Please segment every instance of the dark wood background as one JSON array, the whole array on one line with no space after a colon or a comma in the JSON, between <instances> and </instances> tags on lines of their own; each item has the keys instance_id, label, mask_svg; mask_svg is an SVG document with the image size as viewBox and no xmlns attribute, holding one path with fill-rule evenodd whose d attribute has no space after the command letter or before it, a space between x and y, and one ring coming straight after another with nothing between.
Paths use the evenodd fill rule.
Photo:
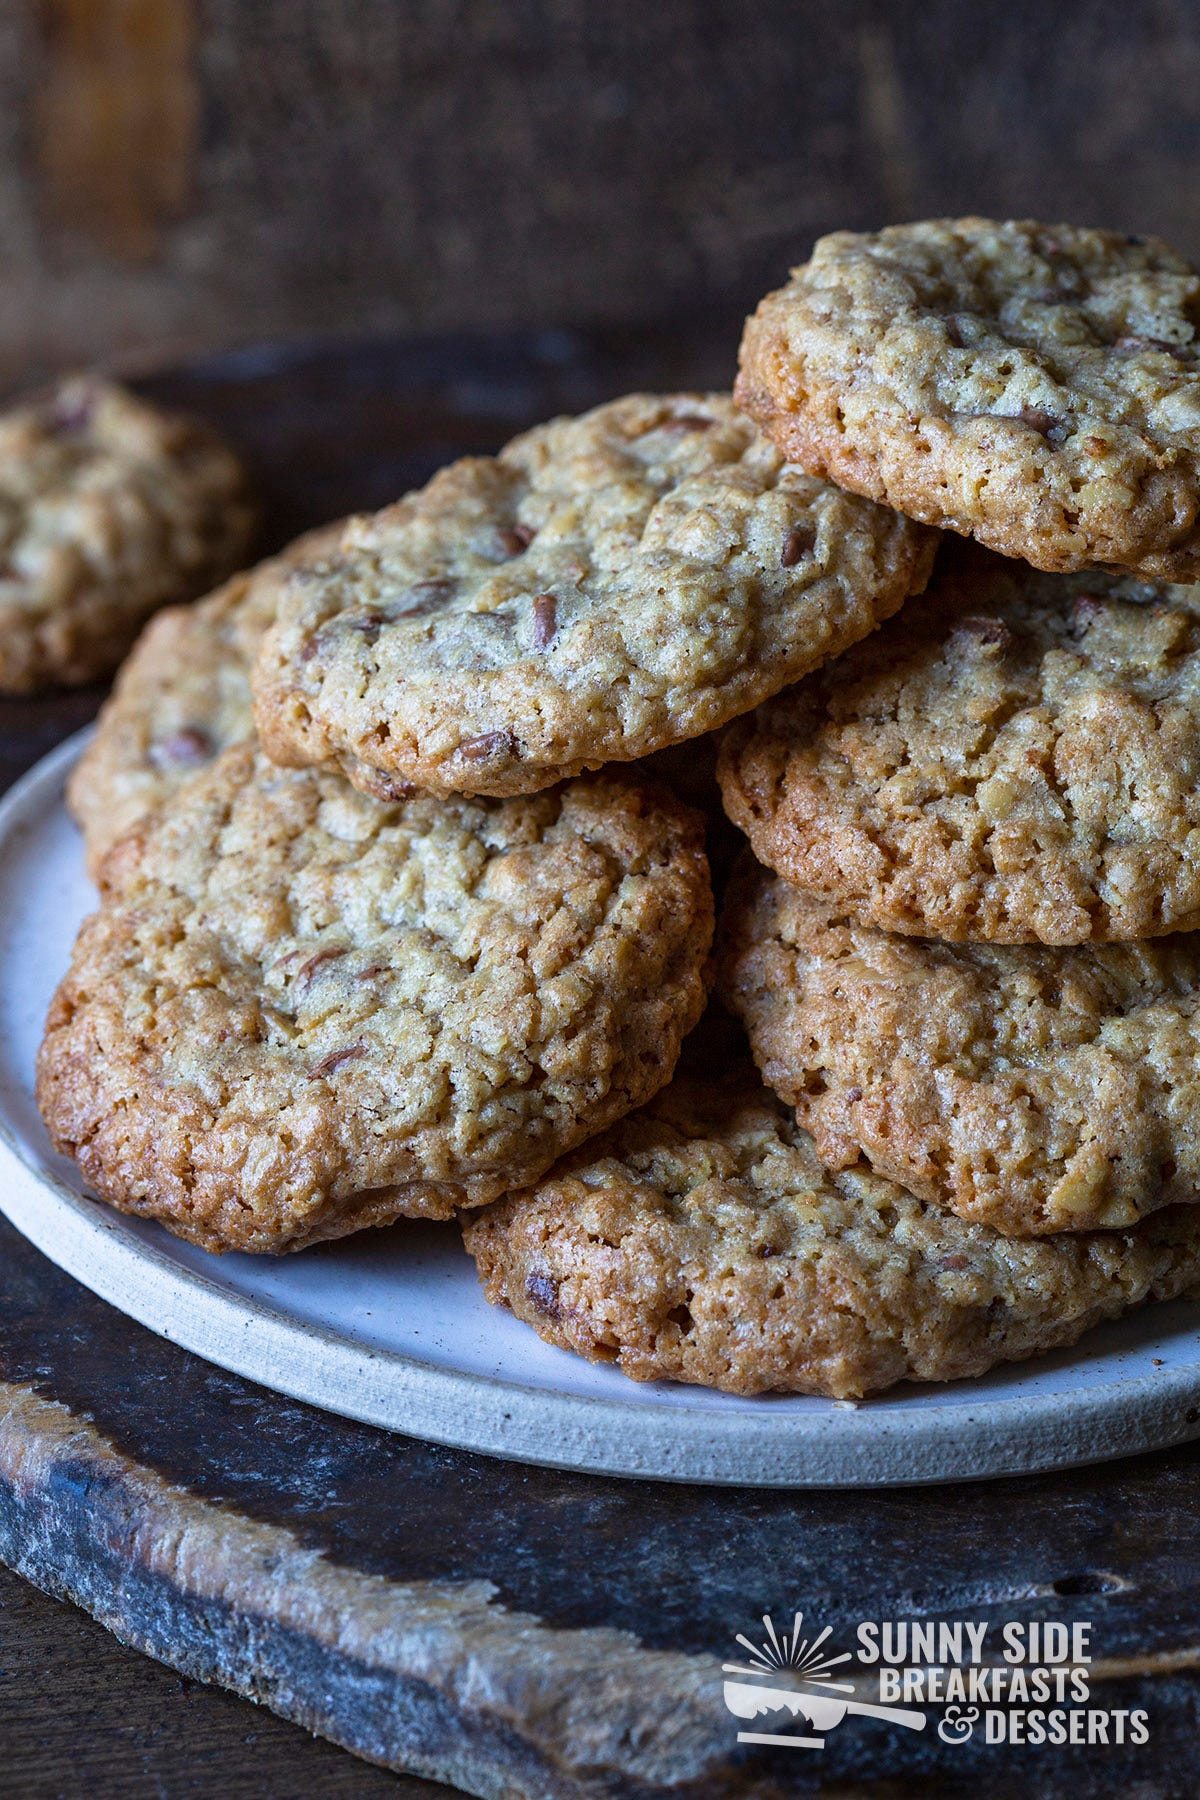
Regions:
<instances>
[{"instance_id":1,"label":"dark wood background","mask_svg":"<svg viewBox=\"0 0 1200 1800\"><path fill-rule=\"evenodd\" d=\"M152 362L269 338L541 323L636 323L698 313L733 321L826 229L948 211L1027 213L1164 233L1200 252L1200 8L1185 0L758 0L114 0L3 0L0 28L0 380L9 384L83 356Z\"/></svg>"}]
</instances>

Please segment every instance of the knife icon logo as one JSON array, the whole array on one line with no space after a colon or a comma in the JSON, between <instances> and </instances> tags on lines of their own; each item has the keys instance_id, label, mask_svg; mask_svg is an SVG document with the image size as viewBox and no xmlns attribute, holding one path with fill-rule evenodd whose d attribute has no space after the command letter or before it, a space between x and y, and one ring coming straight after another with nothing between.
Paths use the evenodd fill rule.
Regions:
<instances>
[{"instance_id":1,"label":"knife icon logo","mask_svg":"<svg viewBox=\"0 0 1200 1800\"><path fill-rule=\"evenodd\" d=\"M740 1681L725 1680L724 1699L728 1710L740 1719L752 1720L763 1714L787 1710L795 1719L798 1715L817 1731L827 1733L842 1722L847 1713L871 1717L916 1730L925 1729L926 1715L921 1712L781 1688L756 1685ZM738 1731L738 1742L746 1743L823 1748L825 1738Z\"/></svg>"},{"instance_id":2,"label":"knife icon logo","mask_svg":"<svg viewBox=\"0 0 1200 1800\"><path fill-rule=\"evenodd\" d=\"M827 1657L822 1648L831 1630L828 1626L810 1643L800 1635L804 1615L796 1613L792 1633L776 1633L769 1614L762 1618L767 1637L759 1648L739 1634L737 1639L751 1654L752 1666L723 1664L725 1675L751 1678L723 1682L724 1705L736 1718L747 1721L784 1711L803 1721L817 1733L828 1733L851 1714L879 1719L908 1729L923 1730L927 1722L924 1712L855 1701L853 1684L832 1678L836 1667L851 1660L848 1653ZM793 1733L739 1730L738 1743L788 1747L824 1748L825 1736L804 1736ZM778 1678L786 1672L806 1684L804 1688L778 1686ZM813 1686L827 1691L820 1693L810 1691Z\"/></svg>"}]
</instances>

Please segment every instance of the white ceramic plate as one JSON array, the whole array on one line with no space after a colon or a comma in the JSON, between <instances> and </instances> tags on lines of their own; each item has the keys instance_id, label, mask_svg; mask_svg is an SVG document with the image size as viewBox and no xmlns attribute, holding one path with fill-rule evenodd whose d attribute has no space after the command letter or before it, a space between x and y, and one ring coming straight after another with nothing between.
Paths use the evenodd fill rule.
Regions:
<instances>
[{"instance_id":1,"label":"white ceramic plate","mask_svg":"<svg viewBox=\"0 0 1200 1800\"><path fill-rule=\"evenodd\" d=\"M95 899L83 870L80 840L63 809L63 783L85 740L80 736L52 753L0 803L0 1210L45 1254L89 1288L155 1332L232 1371L333 1412L443 1443L566 1468L664 1479L779 1486L888 1484L970 1478L1094 1461L1200 1436L1200 1306L1183 1302L1147 1309L1095 1332L1074 1349L948 1387L906 1387L858 1406L795 1396L745 1400L673 1384L642 1385L541 1343L529 1328L486 1304L454 1226L400 1226L280 1260L211 1256L180 1243L158 1226L127 1220L85 1197L75 1167L52 1153L31 1094L34 1059L46 1008L80 921Z\"/></svg>"}]
</instances>

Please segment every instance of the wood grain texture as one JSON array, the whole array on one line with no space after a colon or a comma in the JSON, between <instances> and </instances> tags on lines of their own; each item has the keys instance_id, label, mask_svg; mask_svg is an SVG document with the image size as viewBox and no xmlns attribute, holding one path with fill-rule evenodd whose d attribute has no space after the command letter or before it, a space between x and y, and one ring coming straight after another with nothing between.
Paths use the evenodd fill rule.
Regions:
<instances>
[{"instance_id":1,"label":"wood grain texture","mask_svg":"<svg viewBox=\"0 0 1200 1800\"><path fill-rule=\"evenodd\" d=\"M449 1800L454 1790L376 1769L225 1691L183 1677L124 1646L85 1613L47 1595L0 1566L0 1756L4 1792L13 1800L46 1800L78 1794L82 1780L95 1800L118 1794L122 1800L213 1800L280 1800L284 1797L320 1796L320 1800Z\"/></svg>"},{"instance_id":2,"label":"wood grain texture","mask_svg":"<svg viewBox=\"0 0 1200 1800\"><path fill-rule=\"evenodd\" d=\"M194 72L195 20L192 0L41 0L42 73L34 104L35 161L44 204L54 222L75 230L103 256L136 263L152 260L160 250L164 227L183 212L188 193L198 114L198 90Z\"/></svg>"},{"instance_id":3,"label":"wood grain texture","mask_svg":"<svg viewBox=\"0 0 1200 1800\"><path fill-rule=\"evenodd\" d=\"M1188 0L1088 0L1066 9L1028 0L935 0L896 6L876 0L655 0L589 6L573 0L37 0L9 0L0 13L0 380L84 357L163 356L282 336L576 321L619 323L744 312L827 229L959 210L1036 215L1164 232L1200 252L1200 192L1193 178L1200 131L1200 16Z\"/></svg>"},{"instance_id":4,"label":"wood grain texture","mask_svg":"<svg viewBox=\"0 0 1200 1800\"><path fill-rule=\"evenodd\" d=\"M1102 1467L973 1486L854 1494L659 1486L521 1467L392 1436L278 1398L158 1340L85 1292L0 1224L0 1557L190 1677L229 1685L370 1758L464 1784L470 1792L542 1800L718 1800L718 1796L994 1796L1065 1800L1116 1793L1175 1800L1200 1786L1200 1444ZM358 502L374 505L459 449L486 447L533 417L638 385L702 378L724 351L703 337L538 333L236 358L157 379L153 391L213 417L254 452L267 490L274 538ZM848 1644L859 1619L1089 1619L1093 1628L1097 1705L1147 1708L1153 1733L1147 1749L956 1746L864 1721L832 1736L818 1759L771 1751L740 1756L714 1686L716 1668L762 1611L799 1606ZM297 1777L250 1786L258 1751L223 1738L198 1773L155 1738L150 1750L113 1715L112 1681L128 1684L130 1718L173 1718L161 1671L95 1658L96 1729L90 1731L71 1614L43 1637L10 1630L0 1609L0 1741L35 1774L17 1800L52 1794L358 1793L349 1757ZM0 754L13 771L76 723L95 695L0 706ZM67 1695L56 1723L45 1697L7 1708L3 1672L20 1664L27 1695L36 1654L47 1696Z\"/></svg>"}]
</instances>

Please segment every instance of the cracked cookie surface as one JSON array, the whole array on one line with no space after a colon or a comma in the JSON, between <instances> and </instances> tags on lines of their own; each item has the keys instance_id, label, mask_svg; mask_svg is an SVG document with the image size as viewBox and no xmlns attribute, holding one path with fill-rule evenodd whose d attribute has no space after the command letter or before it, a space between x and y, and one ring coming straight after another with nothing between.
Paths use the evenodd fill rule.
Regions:
<instances>
[{"instance_id":1,"label":"cracked cookie surface","mask_svg":"<svg viewBox=\"0 0 1200 1800\"><path fill-rule=\"evenodd\" d=\"M970 217L891 227L874 234L836 233L822 239L785 287L764 299L744 331L736 398L791 459L849 489L1053 571L1110 563L1169 581L1200 578L1200 275L1165 243L1112 232Z\"/></svg>"},{"instance_id":2,"label":"cracked cookie surface","mask_svg":"<svg viewBox=\"0 0 1200 1800\"><path fill-rule=\"evenodd\" d=\"M405 1216L442 1217L539 1176L559 1154L651 1096L672 1074L681 1041L703 1008L713 909L700 820L663 791L631 780L580 780L531 799L373 801L330 773L280 770L247 743L232 748L106 858L101 909L85 923L51 1009L38 1067L38 1101L57 1148L74 1156L94 1192L124 1210L155 1218L207 1250L284 1251Z\"/></svg>"},{"instance_id":3,"label":"cracked cookie surface","mask_svg":"<svg viewBox=\"0 0 1200 1800\"><path fill-rule=\"evenodd\" d=\"M635 1380L675 1379L747 1394L778 1390L846 1397L876 1392L905 1379L929 1381L973 1376L996 1364L1076 1341L1089 1327L1149 1298L1172 1298L1200 1279L1200 1211L1182 1206L1158 1213L1133 1230L1016 1240L966 1221L865 1170L828 1173L790 1113L757 1082L732 1074L723 1082L674 1081L653 1102L559 1164L542 1182L464 1219L464 1234L491 1302L506 1304L546 1340L595 1360L610 1360Z\"/></svg>"},{"instance_id":4,"label":"cracked cookie surface","mask_svg":"<svg viewBox=\"0 0 1200 1800\"><path fill-rule=\"evenodd\" d=\"M288 582L253 675L257 725L265 747L279 762L339 767L355 784L386 799L407 783L433 792L527 793L606 762L631 760L717 727L868 633L926 580L936 539L921 527L790 467L724 395L630 396L577 418L553 421L513 440L496 458L468 458L439 473L426 488L374 516L351 521L335 554Z\"/></svg>"},{"instance_id":5,"label":"cracked cookie surface","mask_svg":"<svg viewBox=\"0 0 1200 1800\"><path fill-rule=\"evenodd\" d=\"M266 629L273 620L279 583L285 572L302 558L319 555L340 534L340 525L308 533L279 556L233 578L214 593L192 605L169 608L153 617L122 667L112 693L99 714L95 734L68 781L68 809L83 831L89 868L95 874L106 852L145 816L157 810L228 747L254 735L249 669Z\"/></svg>"},{"instance_id":6,"label":"cracked cookie surface","mask_svg":"<svg viewBox=\"0 0 1200 1800\"><path fill-rule=\"evenodd\" d=\"M1015 1235L1124 1227L1167 1204L1200 1201L1200 933L1146 943L1071 947L950 945L888 934L847 922L828 906L745 860L733 882L723 915L721 977L725 1000L743 1018L761 1074L812 1133L822 1162L839 1170L865 1157L877 1172L969 1219Z\"/></svg>"},{"instance_id":7,"label":"cracked cookie surface","mask_svg":"<svg viewBox=\"0 0 1200 1800\"><path fill-rule=\"evenodd\" d=\"M194 599L239 566L249 547L256 521L240 462L207 426L166 412L109 382L89 376L62 381L47 397L0 414L0 692L27 693L58 684L79 684L108 674L117 666L148 616L163 604Z\"/></svg>"},{"instance_id":8,"label":"cracked cookie surface","mask_svg":"<svg viewBox=\"0 0 1200 1800\"><path fill-rule=\"evenodd\" d=\"M723 746L719 773L728 812L750 837L758 859L798 885L837 903L849 916L888 930L955 941L1070 943L1144 938L1200 927L1200 590L1107 575L1051 576L955 543L929 591L875 637L733 726Z\"/></svg>"}]
</instances>

